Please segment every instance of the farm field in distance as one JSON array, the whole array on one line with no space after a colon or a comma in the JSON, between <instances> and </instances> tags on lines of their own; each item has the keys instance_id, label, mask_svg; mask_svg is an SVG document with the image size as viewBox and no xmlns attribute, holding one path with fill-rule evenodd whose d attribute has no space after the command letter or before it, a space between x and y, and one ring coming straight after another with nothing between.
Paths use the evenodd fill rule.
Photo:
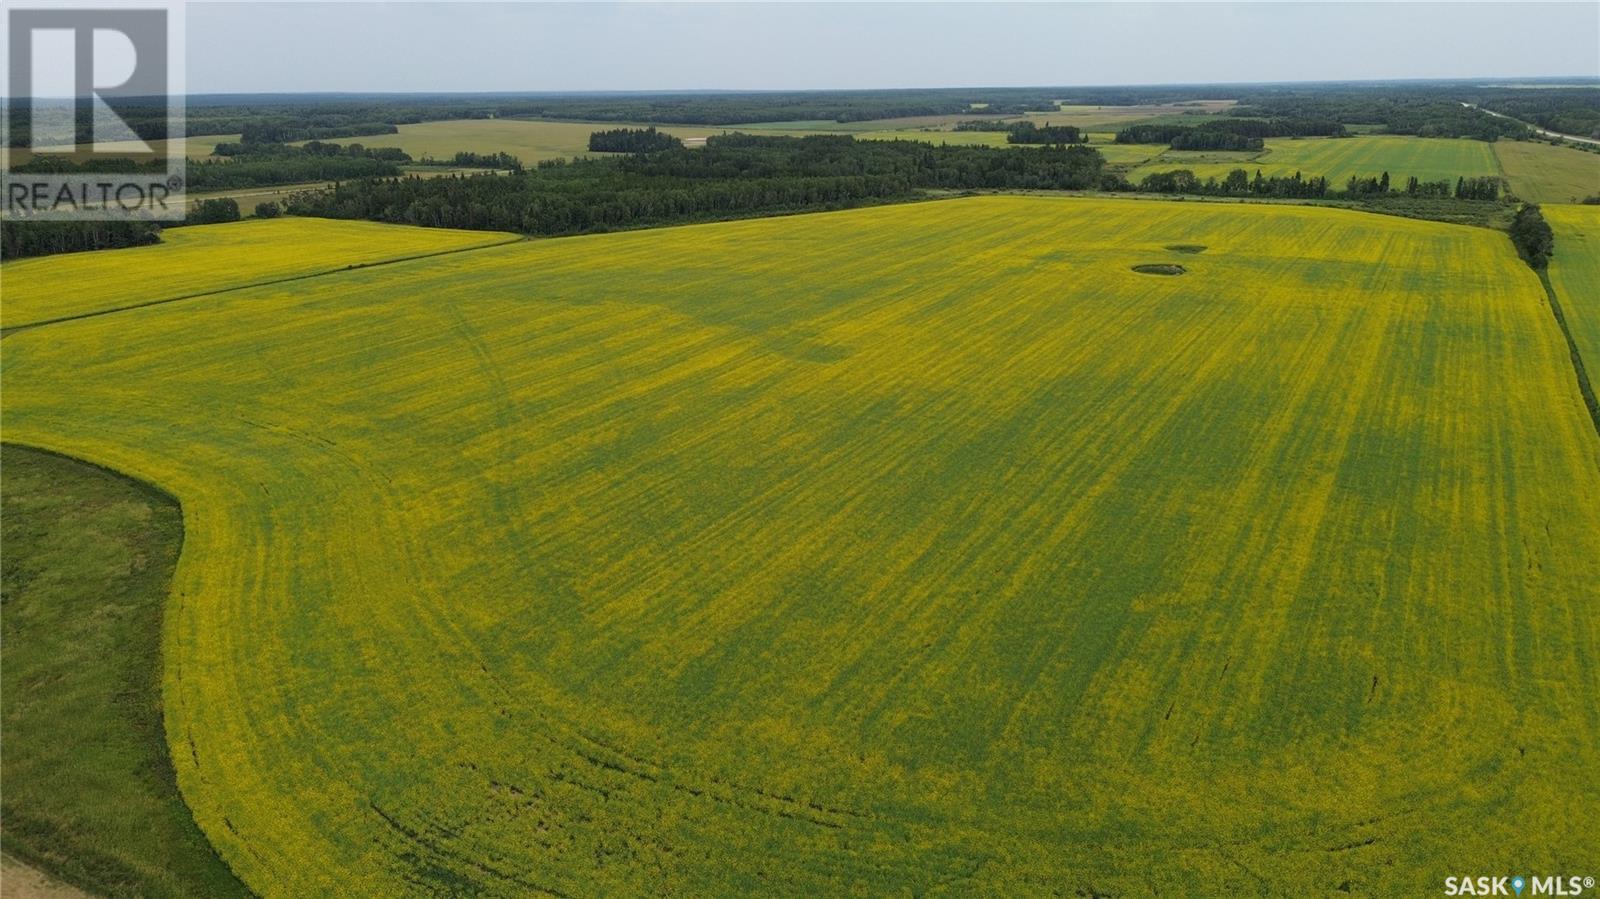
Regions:
<instances>
[{"instance_id":1,"label":"farm field in distance","mask_svg":"<svg viewBox=\"0 0 1600 899\"><path fill-rule=\"evenodd\" d=\"M1259 169L1266 176L1292 176L1297 170L1307 177L1326 176L1331 185L1339 186L1351 177L1376 177L1386 170L1396 186L1402 186L1410 175L1422 181L1446 180L1453 183L1458 177L1496 176L1500 172L1489 144L1478 140L1412 137L1397 135L1366 135L1342 138L1267 138L1265 150L1254 156L1211 163L1178 160L1169 163L1167 156L1159 156L1134 170L1129 177L1135 181L1147 174L1188 168L1200 178L1217 177L1220 181L1234 168L1244 168L1252 174Z\"/></svg>"},{"instance_id":2,"label":"farm field in distance","mask_svg":"<svg viewBox=\"0 0 1600 899\"><path fill-rule=\"evenodd\" d=\"M1440 861L1473 858L1486 870L1545 870L1600 854L1590 809L1600 790L1600 452L1540 282L1497 231L1324 208L1100 199L985 197L490 246L505 236L294 219L174 229L163 245L6 263L6 324L56 317L174 295L109 273L133 265L238 290L17 331L4 339L6 438L69 453L156 485L183 502L185 536L166 620L165 722L180 787L202 829L244 883L264 895L486 893L1182 892L1416 894L1437 890ZM423 254L439 255L349 270L354 247ZM1577 243L1565 243L1551 279L1587 281ZM1184 266L1175 278L1132 272L1147 264Z\"/></svg>"},{"instance_id":3,"label":"farm field in distance","mask_svg":"<svg viewBox=\"0 0 1600 899\"><path fill-rule=\"evenodd\" d=\"M257 283L514 240L515 236L490 232L398 227L370 223L319 219L260 219L213 226L172 229L164 232L161 244L103 253L80 253L7 262L5 270L5 304L0 310L0 327L12 328L194 294L229 290ZM128 278L128 273L147 265L160 279Z\"/></svg>"},{"instance_id":4,"label":"farm field in distance","mask_svg":"<svg viewBox=\"0 0 1600 899\"><path fill-rule=\"evenodd\" d=\"M1498 141L1492 146L1502 171L1515 194L1532 202L1556 204L1579 202L1587 197L1600 195L1600 154L1569 147L1559 147L1536 141Z\"/></svg>"},{"instance_id":5,"label":"farm field in distance","mask_svg":"<svg viewBox=\"0 0 1600 899\"><path fill-rule=\"evenodd\" d=\"M237 142L240 138L239 134L191 136L185 139L185 154L191 161L209 157L218 143ZM131 141L113 141L97 144L95 152L104 153L124 152L132 158L149 158L150 154L141 152L138 144ZM0 148L0 166L21 165L33 159L33 153L26 149L14 148ZM153 153L165 153L168 141L162 140L151 140L147 145ZM44 151L54 153L71 147L45 147ZM87 148L74 154L72 158L83 159Z\"/></svg>"},{"instance_id":6,"label":"farm field in distance","mask_svg":"<svg viewBox=\"0 0 1600 899\"><path fill-rule=\"evenodd\" d=\"M400 125L398 134L373 135L346 139L341 143L359 143L368 147L398 147L417 160L427 156L447 161L458 152L492 153L507 152L530 165L540 160L589 155L588 140L592 132L623 127L644 127L614 123L573 122L510 118L504 119L461 119ZM687 140L702 139L708 136L742 129L734 126L660 125L658 129Z\"/></svg>"}]
</instances>

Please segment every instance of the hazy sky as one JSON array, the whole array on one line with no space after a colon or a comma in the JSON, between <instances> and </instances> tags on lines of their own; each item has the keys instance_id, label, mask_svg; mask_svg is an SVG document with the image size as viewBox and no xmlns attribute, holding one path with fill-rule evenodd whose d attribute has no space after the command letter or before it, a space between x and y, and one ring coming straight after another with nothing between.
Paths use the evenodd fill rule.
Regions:
<instances>
[{"instance_id":1,"label":"hazy sky","mask_svg":"<svg viewBox=\"0 0 1600 899\"><path fill-rule=\"evenodd\" d=\"M191 2L188 15L190 92L321 91L525 91L838 88L942 86L1071 85L1559 75L1600 75L1600 1L1575 2L1295 3L474 3L331 3Z\"/></svg>"}]
</instances>

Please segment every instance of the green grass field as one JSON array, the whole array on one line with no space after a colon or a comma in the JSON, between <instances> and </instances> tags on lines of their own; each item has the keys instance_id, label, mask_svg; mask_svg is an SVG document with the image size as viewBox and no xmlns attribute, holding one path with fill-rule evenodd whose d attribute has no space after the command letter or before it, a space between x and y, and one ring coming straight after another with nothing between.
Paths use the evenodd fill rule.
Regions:
<instances>
[{"instance_id":1,"label":"green grass field","mask_svg":"<svg viewBox=\"0 0 1600 899\"><path fill-rule=\"evenodd\" d=\"M5 736L3 760L5 851L97 895L139 897L250 895L211 850L178 793L161 723L161 622L182 536L181 513L175 501L147 487L78 461L7 444L0 448L0 504L5 552L0 647L0 700Z\"/></svg>"},{"instance_id":2,"label":"green grass field","mask_svg":"<svg viewBox=\"0 0 1600 899\"><path fill-rule=\"evenodd\" d=\"M1315 207L990 197L506 245L326 275L24 330L3 340L7 438L76 454L158 485L183 501L186 534L165 631L166 728L184 797L221 855L261 895L1039 893L1430 894L1461 871L1565 871L1600 854L1600 667L1600 450L1539 282L1495 231ZM7 290L43 291L61 272L6 266ZM1179 278L1133 273L1143 263L1182 263ZM216 252L247 271L256 254L247 244Z\"/></svg>"},{"instance_id":3,"label":"green grass field","mask_svg":"<svg viewBox=\"0 0 1600 899\"><path fill-rule=\"evenodd\" d=\"M1575 203L1587 197L1600 195L1600 154L1567 147L1560 147L1533 141L1498 141L1493 146L1495 155L1514 193L1523 199L1538 203Z\"/></svg>"},{"instance_id":4,"label":"green grass field","mask_svg":"<svg viewBox=\"0 0 1600 899\"><path fill-rule=\"evenodd\" d=\"M1543 213L1555 232L1555 252L1549 266L1550 279L1562 305L1568 326L1583 358L1591 382L1600 377L1600 206L1587 205L1581 206L1545 205Z\"/></svg>"},{"instance_id":5,"label":"green grass field","mask_svg":"<svg viewBox=\"0 0 1600 899\"><path fill-rule=\"evenodd\" d=\"M512 235L485 232L396 227L356 221L264 219L215 226L165 229L161 244L109 252L92 252L11 261L4 266L5 296L0 308L0 326L9 328L173 298L429 254L452 251L517 239Z\"/></svg>"},{"instance_id":6,"label":"green grass field","mask_svg":"<svg viewBox=\"0 0 1600 899\"><path fill-rule=\"evenodd\" d=\"M1500 173L1490 144L1481 141L1373 135L1347 138L1267 139L1265 151L1255 157L1209 162L1183 158L1186 154L1164 154L1133 170L1129 178L1136 181L1150 173L1188 168L1201 178L1223 178L1234 168L1244 168L1253 175L1258 168L1267 176L1292 176L1297 170L1307 177L1326 176L1334 189L1342 189L1349 177L1376 177L1386 170L1398 190L1410 175L1425 181L1448 180L1453 184L1457 177L1493 176Z\"/></svg>"}]
</instances>

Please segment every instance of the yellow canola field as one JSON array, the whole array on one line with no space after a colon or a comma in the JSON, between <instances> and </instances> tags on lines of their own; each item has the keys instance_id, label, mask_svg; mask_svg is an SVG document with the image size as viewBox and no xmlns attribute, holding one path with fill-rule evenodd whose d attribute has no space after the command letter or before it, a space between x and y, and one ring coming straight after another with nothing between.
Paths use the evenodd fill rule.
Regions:
<instances>
[{"instance_id":1,"label":"yellow canola field","mask_svg":"<svg viewBox=\"0 0 1600 899\"><path fill-rule=\"evenodd\" d=\"M159 245L12 260L0 265L0 326L9 328L284 279L516 240L514 235L491 232L430 229L352 221L283 218L245 220L228 224L164 228Z\"/></svg>"},{"instance_id":2,"label":"yellow canola field","mask_svg":"<svg viewBox=\"0 0 1600 899\"><path fill-rule=\"evenodd\" d=\"M25 330L3 341L6 438L75 454L154 482L182 499L186 532L165 633L167 735L184 797L228 864L261 895L1178 894L1429 894L1463 871L1559 871L1600 854L1600 445L1573 386L1567 352L1536 278L1493 231L1323 208L987 196L833 213L520 243L326 275ZM247 242L214 253L249 273L258 255ZM1182 263L1181 277L1133 273L1143 263Z\"/></svg>"}]
</instances>

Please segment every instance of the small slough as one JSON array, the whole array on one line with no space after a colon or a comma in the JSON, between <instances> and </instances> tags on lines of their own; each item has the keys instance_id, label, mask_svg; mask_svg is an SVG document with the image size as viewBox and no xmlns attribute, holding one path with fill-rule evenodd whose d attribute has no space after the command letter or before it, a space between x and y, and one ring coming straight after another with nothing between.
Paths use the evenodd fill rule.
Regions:
<instances>
[{"instance_id":1,"label":"small slough","mask_svg":"<svg viewBox=\"0 0 1600 899\"><path fill-rule=\"evenodd\" d=\"M1167 263L1158 264L1140 264L1132 266L1132 270L1141 273L1147 274L1172 276L1185 274L1187 270L1183 265Z\"/></svg>"},{"instance_id":2,"label":"small slough","mask_svg":"<svg viewBox=\"0 0 1600 899\"><path fill-rule=\"evenodd\" d=\"M1208 248L1204 245L1192 244L1175 244L1171 245L1166 245L1164 248L1170 251L1188 254L1198 254L1203 252Z\"/></svg>"}]
</instances>

